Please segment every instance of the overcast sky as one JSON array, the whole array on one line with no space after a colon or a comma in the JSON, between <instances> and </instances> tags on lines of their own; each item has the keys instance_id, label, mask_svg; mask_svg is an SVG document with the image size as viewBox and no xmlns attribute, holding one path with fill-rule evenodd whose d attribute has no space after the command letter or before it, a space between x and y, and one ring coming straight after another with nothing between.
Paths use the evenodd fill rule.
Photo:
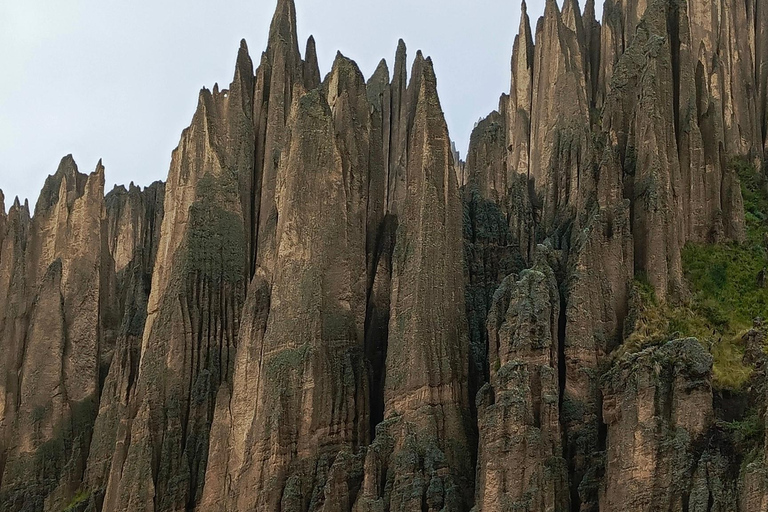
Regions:
<instances>
[{"instance_id":1,"label":"overcast sky","mask_svg":"<svg viewBox=\"0 0 768 512\"><path fill-rule=\"evenodd\" d=\"M6 194L6 209L17 194L34 205L46 176L54 172L62 156L72 153L82 172L91 172L100 157L105 163L108 190L116 183L148 184L167 175L171 154L195 110L199 88L217 83L226 88L231 80L240 39L245 38L256 64L265 46L275 0L231 0L227 3L198 0L0 0L0 187ZM410 61L418 48L434 59L440 96L452 137L464 155L473 125L479 118L497 108L499 95L509 89L511 49L519 21L520 0L390 0L384 3L356 0L296 0L301 51L309 34L315 35L322 75L328 72L337 50L356 61L367 78L384 57L391 67L398 37L406 41ZM533 27L544 8L544 0L527 1Z\"/></svg>"}]
</instances>

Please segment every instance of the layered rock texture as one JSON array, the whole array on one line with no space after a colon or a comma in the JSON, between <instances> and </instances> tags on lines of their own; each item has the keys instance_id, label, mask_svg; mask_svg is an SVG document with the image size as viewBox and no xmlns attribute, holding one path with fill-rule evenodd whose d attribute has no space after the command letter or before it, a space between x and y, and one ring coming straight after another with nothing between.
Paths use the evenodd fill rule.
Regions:
<instances>
[{"instance_id":1,"label":"layered rock texture","mask_svg":"<svg viewBox=\"0 0 768 512\"><path fill-rule=\"evenodd\" d=\"M744 201L733 158L762 167L768 152L768 8L760 0L607 0L598 23L593 2L547 0L543 16L532 29L525 4L512 53L510 91L472 133L466 163L460 160L445 123L432 62L418 51L411 64L401 40L391 70L384 60L367 81L355 63L339 53L329 73L322 79L312 37L300 54L294 2L278 0L266 50L254 64L243 41L230 87L201 90L196 113L173 154L167 182L104 191L104 167L83 175L69 156L47 180L33 212L17 199L7 212L0 192L0 511L446 511L746 511L768 511L768 468L764 339L759 321L742 339L751 373L748 392L736 399L714 386L712 346L681 334L638 347L630 334L639 328L637 282L646 283L660 307L689 299L681 256L687 243L742 243L747 235ZM726 429L748 407L757 411L750 435L760 440L751 452Z\"/></svg>"}]
</instances>

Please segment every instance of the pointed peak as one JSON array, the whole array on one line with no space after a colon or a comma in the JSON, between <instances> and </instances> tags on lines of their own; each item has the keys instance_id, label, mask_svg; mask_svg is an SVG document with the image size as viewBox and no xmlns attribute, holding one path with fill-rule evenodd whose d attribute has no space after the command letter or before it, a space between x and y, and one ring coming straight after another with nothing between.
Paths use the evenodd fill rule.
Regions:
<instances>
[{"instance_id":1,"label":"pointed peak","mask_svg":"<svg viewBox=\"0 0 768 512\"><path fill-rule=\"evenodd\" d=\"M385 81L389 83L389 68L386 59L381 59L377 67L372 76L373 77L386 77Z\"/></svg>"},{"instance_id":2,"label":"pointed peak","mask_svg":"<svg viewBox=\"0 0 768 512\"><path fill-rule=\"evenodd\" d=\"M563 0L563 5L562 12L565 12L566 9L571 9L576 13L581 14L581 9L578 0Z\"/></svg>"},{"instance_id":3,"label":"pointed peak","mask_svg":"<svg viewBox=\"0 0 768 512\"><path fill-rule=\"evenodd\" d=\"M381 59L376 69L367 82L366 87L367 94L369 101L372 105L379 105L379 110L381 107L381 97L390 82L389 68L385 59Z\"/></svg>"},{"instance_id":4,"label":"pointed peak","mask_svg":"<svg viewBox=\"0 0 768 512\"><path fill-rule=\"evenodd\" d=\"M581 18L581 12L579 4L577 0L564 0L563 8L561 14L562 18L572 18L577 19Z\"/></svg>"},{"instance_id":5,"label":"pointed peak","mask_svg":"<svg viewBox=\"0 0 768 512\"><path fill-rule=\"evenodd\" d=\"M544 13L544 19L548 19L553 16L559 17L560 13L560 9L558 5L556 0L546 0L545 8Z\"/></svg>"},{"instance_id":6,"label":"pointed peak","mask_svg":"<svg viewBox=\"0 0 768 512\"><path fill-rule=\"evenodd\" d=\"M587 19L591 22L596 22L595 0L587 0L585 6L584 12L583 13L583 17Z\"/></svg>"},{"instance_id":7,"label":"pointed peak","mask_svg":"<svg viewBox=\"0 0 768 512\"><path fill-rule=\"evenodd\" d=\"M246 40L242 38L237 56L234 75L230 89L252 89L252 84L254 72L253 69L253 63L248 51Z\"/></svg>"},{"instance_id":8,"label":"pointed peak","mask_svg":"<svg viewBox=\"0 0 768 512\"><path fill-rule=\"evenodd\" d=\"M395 57L394 68L392 76L392 86L398 88L405 88L408 79L406 67L407 55L407 51L405 43L402 39L399 39Z\"/></svg>"},{"instance_id":9,"label":"pointed peak","mask_svg":"<svg viewBox=\"0 0 768 512\"><path fill-rule=\"evenodd\" d=\"M245 40L246 39L242 39L238 51L237 61L236 66L238 71L245 66L249 68L252 75L252 62L249 53L247 44Z\"/></svg>"},{"instance_id":10,"label":"pointed peak","mask_svg":"<svg viewBox=\"0 0 768 512\"><path fill-rule=\"evenodd\" d=\"M337 51L332 66L332 72L338 72L340 67L341 68L345 66L352 61L344 56L341 51Z\"/></svg>"},{"instance_id":11,"label":"pointed peak","mask_svg":"<svg viewBox=\"0 0 768 512\"><path fill-rule=\"evenodd\" d=\"M401 54L405 55L407 49L405 41L401 38L398 40L397 49L397 55Z\"/></svg>"},{"instance_id":12,"label":"pointed peak","mask_svg":"<svg viewBox=\"0 0 768 512\"><path fill-rule=\"evenodd\" d=\"M3 192L1 188L0 190L0 215L5 215L5 197Z\"/></svg>"},{"instance_id":13,"label":"pointed peak","mask_svg":"<svg viewBox=\"0 0 768 512\"><path fill-rule=\"evenodd\" d=\"M529 64L533 59L533 52L534 46L533 37L525 0L523 0L521 11L518 34L515 38L512 59L513 63L512 68L514 74L515 66L515 61L521 58L525 59Z\"/></svg>"},{"instance_id":14,"label":"pointed peak","mask_svg":"<svg viewBox=\"0 0 768 512\"><path fill-rule=\"evenodd\" d=\"M9 216L12 214L17 214L15 215L23 214L28 217L29 215L29 210L28 201L25 199L23 206L20 200L18 194L14 200L9 210Z\"/></svg>"},{"instance_id":15,"label":"pointed peak","mask_svg":"<svg viewBox=\"0 0 768 512\"><path fill-rule=\"evenodd\" d=\"M561 18L565 26L576 33L580 41L582 37L583 25L580 7L577 0L564 0L564 6L561 14Z\"/></svg>"},{"instance_id":16,"label":"pointed peak","mask_svg":"<svg viewBox=\"0 0 768 512\"><path fill-rule=\"evenodd\" d=\"M419 50L418 50L415 58L412 65L411 72L411 84L415 81L417 85L415 90L419 90L421 86L421 79L424 71L425 65L427 62L424 58L423 53ZM409 90L412 88L409 86Z\"/></svg>"},{"instance_id":17,"label":"pointed peak","mask_svg":"<svg viewBox=\"0 0 768 512\"><path fill-rule=\"evenodd\" d=\"M436 75L434 69L434 64L430 55L424 59L424 67L422 73L427 77L432 77L436 79Z\"/></svg>"},{"instance_id":18,"label":"pointed peak","mask_svg":"<svg viewBox=\"0 0 768 512\"><path fill-rule=\"evenodd\" d=\"M213 94L215 95L219 93L219 86L217 82L215 82L213 88Z\"/></svg>"},{"instance_id":19,"label":"pointed peak","mask_svg":"<svg viewBox=\"0 0 768 512\"><path fill-rule=\"evenodd\" d=\"M78 168L72 154L68 154L62 158L56 172L56 175L63 174L76 175Z\"/></svg>"},{"instance_id":20,"label":"pointed peak","mask_svg":"<svg viewBox=\"0 0 768 512\"><path fill-rule=\"evenodd\" d=\"M315 39L313 35L310 35L307 40L306 47L306 53L309 53L310 51L314 53L316 52L316 43Z\"/></svg>"},{"instance_id":21,"label":"pointed peak","mask_svg":"<svg viewBox=\"0 0 768 512\"><path fill-rule=\"evenodd\" d=\"M24 201L23 206L18 196L16 196L10 207L8 211L8 218L15 218L18 222L20 215L22 219L29 219L29 208L27 199Z\"/></svg>"},{"instance_id":22,"label":"pointed peak","mask_svg":"<svg viewBox=\"0 0 768 512\"><path fill-rule=\"evenodd\" d=\"M103 198L104 194L105 178L105 169L100 159L93 173L88 176L85 187L85 194L93 197L97 199Z\"/></svg>"},{"instance_id":23,"label":"pointed peak","mask_svg":"<svg viewBox=\"0 0 768 512\"><path fill-rule=\"evenodd\" d=\"M294 0L278 0L270 28L268 46L268 52L270 53L279 45L287 44L289 49L298 57L298 42L296 26L296 12Z\"/></svg>"},{"instance_id":24,"label":"pointed peak","mask_svg":"<svg viewBox=\"0 0 768 512\"><path fill-rule=\"evenodd\" d=\"M404 68L407 57L407 49L405 43L402 39L399 39L396 52L395 59L395 69L397 70L398 66L402 66ZM397 74L397 71L394 72Z\"/></svg>"},{"instance_id":25,"label":"pointed peak","mask_svg":"<svg viewBox=\"0 0 768 512\"><path fill-rule=\"evenodd\" d=\"M317 56L316 45L314 37L310 35L307 41L304 57L304 84L306 89L309 90L316 88L320 83L320 71Z\"/></svg>"},{"instance_id":26,"label":"pointed peak","mask_svg":"<svg viewBox=\"0 0 768 512\"><path fill-rule=\"evenodd\" d=\"M520 23L519 24L521 34L523 33L523 29L525 26L530 27L530 20L525 0L523 0L521 7Z\"/></svg>"},{"instance_id":27,"label":"pointed peak","mask_svg":"<svg viewBox=\"0 0 768 512\"><path fill-rule=\"evenodd\" d=\"M198 100L198 105L197 110L202 112L206 109L209 104L209 102L212 98L212 92L206 87L202 87L199 93ZM213 92L214 94L218 92L218 88L215 84Z\"/></svg>"},{"instance_id":28,"label":"pointed peak","mask_svg":"<svg viewBox=\"0 0 768 512\"><path fill-rule=\"evenodd\" d=\"M352 83L365 84L365 79L357 64L352 60L343 55L340 51L337 51L336 57L333 64L331 74L338 76L340 87L347 89ZM342 83L346 83L346 85L341 85Z\"/></svg>"}]
</instances>

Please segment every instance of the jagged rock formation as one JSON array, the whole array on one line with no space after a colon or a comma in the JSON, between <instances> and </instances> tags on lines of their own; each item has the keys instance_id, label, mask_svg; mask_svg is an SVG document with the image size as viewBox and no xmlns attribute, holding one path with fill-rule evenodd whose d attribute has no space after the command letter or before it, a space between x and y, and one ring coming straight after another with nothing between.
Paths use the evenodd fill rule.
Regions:
<instances>
[{"instance_id":1,"label":"jagged rock formation","mask_svg":"<svg viewBox=\"0 0 768 512\"><path fill-rule=\"evenodd\" d=\"M56 508L73 488L78 488L87 455L91 429L95 418L100 385L101 355L114 347L114 335L110 330L113 298L110 294L110 282L114 277L105 229L104 170L100 163L91 175L82 175L69 155L63 159L56 173L48 178L31 218L28 205L16 201L9 212L2 251L2 317L0 327L3 333L2 370L2 456L0 491L2 508L13 509L23 507L30 509Z\"/></svg>"},{"instance_id":2,"label":"jagged rock formation","mask_svg":"<svg viewBox=\"0 0 768 512\"><path fill-rule=\"evenodd\" d=\"M94 426L84 481L87 487L94 490L93 501L97 504L107 492L108 483L112 485L111 495L120 480L110 477L114 467L118 469L125 459L128 446L125 442L130 426L130 400L135 387L141 353L141 342L147 315L147 306L151 288L152 273L159 245L160 231L164 210L165 185L161 182L157 182L143 190L131 185L127 191L124 187L116 187L106 197L106 234L109 248L114 260L116 276L116 294L119 316L116 323L116 341L113 353L102 364L105 369L98 412Z\"/></svg>"},{"instance_id":3,"label":"jagged rock formation","mask_svg":"<svg viewBox=\"0 0 768 512\"><path fill-rule=\"evenodd\" d=\"M522 272L519 281L515 282L516 276L511 275L504 280L496 293L488 319L489 347L489 361L492 368L490 381L478 394L479 449L477 470L476 505L479 510L568 510L569 504L567 467L563 455L559 408L558 333L561 311L557 283L551 269L544 263Z\"/></svg>"},{"instance_id":4,"label":"jagged rock formation","mask_svg":"<svg viewBox=\"0 0 768 512\"><path fill-rule=\"evenodd\" d=\"M752 103L751 83L758 83L757 68L751 64L764 58L750 38L733 38L729 27L738 26L758 39L754 15L761 9L725 1L715 7L696 2L605 2L603 25L594 20L594 2L587 2L583 18L576 2L565 0L562 12L554 1L548 1L533 42L525 8L513 51L511 93L502 97L500 110L476 126L467 163L468 182L481 196L499 205L518 244L530 245L525 236L547 241L555 251L555 270L561 285L563 315L561 329L561 412L571 488L571 510L613 510L598 501L605 468L602 453L607 449L598 372L611 361L607 356L622 342L628 310L629 284L635 274L647 275L662 300L684 293L680 252L687 241L741 240L745 234L739 183L728 165L729 156L759 157L760 145L753 122L765 108ZM483 156L499 153L498 131L506 131L507 161ZM513 175L528 177L529 187L514 184ZM496 185L506 176L507 194L500 194ZM476 260L487 261L489 250ZM731 80L740 75L736 88Z\"/></svg>"},{"instance_id":5,"label":"jagged rock formation","mask_svg":"<svg viewBox=\"0 0 768 512\"><path fill-rule=\"evenodd\" d=\"M265 52L255 68L243 41L229 89L201 90L196 113L173 154L168 180L143 189L118 187L104 197L104 167L86 177L67 156L46 183L33 213L17 199L6 213L0 192L0 510L89 511L491 511L764 511L768 505L768 429L761 454L743 454L718 420L724 399L712 388L712 358L702 344L690 338L636 351L624 341L635 326L633 279L644 277L662 304L687 297L680 253L687 242L744 241L746 216L732 157L762 164L768 153L768 9L759 0L607 0L598 23L594 1L549 1L533 31L525 4L512 53L510 90L472 135L466 163L461 161L447 131L431 60L417 52L409 75L405 42L399 41L392 71L384 60L367 81L354 62L340 54L323 80L312 36L300 55L294 3L278 0ZM764 342L758 331L749 331L750 396L764 426L766 399Z\"/></svg>"},{"instance_id":6,"label":"jagged rock formation","mask_svg":"<svg viewBox=\"0 0 768 512\"><path fill-rule=\"evenodd\" d=\"M623 508L634 510L738 510L737 495L733 476L713 434L714 418L711 381L712 357L696 338L674 341L626 357L617 363L603 378L603 416L607 424L607 447L604 479L600 495L600 510L617 510ZM706 446L696 446L704 439L708 440Z\"/></svg>"},{"instance_id":7,"label":"jagged rock formation","mask_svg":"<svg viewBox=\"0 0 768 512\"><path fill-rule=\"evenodd\" d=\"M431 61L418 53L414 63L408 97L407 194L397 231L392 264L390 313L385 369L384 420L376 429L376 437L366 456L363 488L355 510L372 511L381 509L408 510L426 506L428 510L465 510L471 502L471 454L469 440L470 425L466 367L468 344L464 311L460 203L447 128L436 92L436 80Z\"/></svg>"}]
</instances>

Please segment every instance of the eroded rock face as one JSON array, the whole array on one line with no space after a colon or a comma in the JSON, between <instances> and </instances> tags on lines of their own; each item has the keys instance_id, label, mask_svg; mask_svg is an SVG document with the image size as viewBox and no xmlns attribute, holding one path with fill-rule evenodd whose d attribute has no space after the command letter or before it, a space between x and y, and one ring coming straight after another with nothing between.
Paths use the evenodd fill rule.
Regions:
<instances>
[{"instance_id":1,"label":"eroded rock face","mask_svg":"<svg viewBox=\"0 0 768 512\"><path fill-rule=\"evenodd\" d=\"M465 163L452 143L441 107L432 62L417 52L409 77L405 42L399 41L392 69L383 61L367 81L355 63L340 54L323 80L312 36L300 55L295 6L291 0L278 0L266 51L255 66L242 42L230 88L201 91L197 111L174 152L167 183L116 188L105 197L103 167L86 177L68 156L46 183L33 213L17 199L6 213L0 192L0 508L6 510L203 511L525 511L602 510L763 511L768 505L765 456L744 460L714 418L710 356L695 339L675 341L632 354L623 344L630 325L630 292L633 278L647 276L661 304L685 296L680 252L687 242L742 241L745 229L741 189L729 160L738 156L760 164L767 144L768 9L758 0L607 0L598 24L594 1L549 0L533 34L525 3L513 49L510 90L473 132ZM752 395L764 394L764 372L754 372Z\"/></svg>"},{"instance_id":2,"label":"eroded rock face","mask_svg":"<svg viewBox=\"0 0 768 512\"><path fill-rule=\"evenodd\" d=\"M412 510L426 504L428 510L466 510L471 502L471 467L466 360L468 345L464 307L461 238L461 212L450 142L436 90L436 80L431 61L416 56L408 92L412 99L413 121L409 129L407 198L405 211L399 221L393 258L388 345L385 367L384 420L376 429L376 437L366 456L363 486L355 510Z\"/></svg>"},{"instance_id":3,"label":"eroded rock face","mask_svg":"<svg viewBox=\"0 0 768 512\"><path fill-rule=\"evenodd\" d=\"M63 159L56 173L48 178L31 220L27 205L21 206L17 200L9 212L3 246L2 312L0 331L4 333L1 367L3 397L1 438L3 458L0 494L3 508L54 508L61 505L81 479L98 399L101 353L114 345L114 337L108 332L110 301L108 287L113 271L105 237L104 170L100 163L91 175L82 175L69 155Z\"/></svg>"},{"instance_id":4,"label":"eroded rock face","mask_svg":"<svg viewBox=\"0 0 768 512\"><path fill-rule=\"evenodd\" d=\"M690 510L691 476L698 462L694 457L693 444L706 433L713 422L711 375L712 357L696 339L679 340L629 356L618 362L604 378L603 391L603 417L607 425L607 447L604 482L600 500L600 510ZM716 510L729 510L725 503L718 503Z\"/></svg>"},{"instance_id":5,"label":"eroded rock face","mask_svg":"<svg viewBox=\"0 0 768 512\"><path fill-rule=\"evenodd\" d=\"M563 294L563 422L573 507L596 511L604 442L599 433L602 426L598 369L608 363L607 356L622 343L630 283L636 271L646 274L663 300L683 292L680 252L685 243L744 239L743 209L738 182L728 164L729 154L752 155L762 142L753 138L753 119L763 114L760 105L748 106L753 94L749 85L758 71L759 52L746 49L763 41L755 31L761 11L748 5L693 6L690 2L605 2L603 26L594 21L594 4L588 1L583 17L576 2L565 1L561 12L556 2L548 2L533 43L524 7L512 60L512 85L509 97L502 97L501 117L494 113L476 128L467 163L467 174L482 198L500 204L512 233L523 232L516 239L546 240L561 255L554 266ZM493 125L502 124L507 133L507 164L490 157ZM482 279L488 264L470 267L468 283ZM515 170L531 177L530 189L514 185ZM728 34L731 26L743 27L745 45ZM507 193L498 190L499 176L507 176ZM731 80L736 75L744 77L734 89ZM470 206L478 201L468 194L466 201Z\"/></svg>"},{"instance_id":6,"label":"eroded rock face","mask_svg":"<svg viewBox=\"0 0 768 512\"><path fill-rule=\"evenodd\" d=\"M114 468L121 468L128 446L125 442L132 417L130 405L135 387L141 351L141 341L147 314L147 305L151 288L152 273L157 252L164 209L165 185L161 182L157 182L143 190L132 185L128 189L117 187L105 197L108 246L115 262L116 277L115 288L117 303L116 343L109 357L102 357L102 368L109 368L102 375L101 397L89 452L84 485L93 491L93 503L98 504L108 492L114 496L114 488L109 492L106 484L118 485L118 479L108 480Z\"/></svg>"},{"instance_id":7,"label":"eroded rock face","mask_svg":"<svg viewBox=\"0 0 768 512\"><path fill-rule=\"evenodd\" d=\"M270 295L270 306L263 332L250 332L237 364L230 406L234 435L230 440L228 510L305 510L322 506L334 511L343 498L348 504L353 498L316 493L325 483L328 471L351 473L341 452L351 455L368 440L369 428L367 420L368 378L363 358L363 343L365 280L365 197L348 196L359 182L367 182L364 172L353 163L344 170L344 159L337 148L332 109L318 89L298 99L289 122L289 142L283 175L287 178L280 188L279 256ZM338 80L355 79L360 87L362 102L367 106L363 80L349 61L339 58L331 75L329 87L338 86ZM347 106L346 97L333 105L339 117ZM333 231L320 220L335 218ZM246 329L258 320L244 318ZM257 305L252 311L257 318L263 314Z\"/></svg>"},{"instance_id":8,"label":"eroded rock face","mask_svg":"<svg viewBox=\"0 0 768 512\"><path fill-rule=\"evenodd\" d=\"M559 408L560 387L558 374L560 297L553 272L545 263L521 272L520 277L512 275L504 280L495 295L488 322L491 380L478 394L479 449L477 468L476 505L478 510L523 510L528 511L569 510L567 466L563 455Z\"/></svg>"}]
</instances>

